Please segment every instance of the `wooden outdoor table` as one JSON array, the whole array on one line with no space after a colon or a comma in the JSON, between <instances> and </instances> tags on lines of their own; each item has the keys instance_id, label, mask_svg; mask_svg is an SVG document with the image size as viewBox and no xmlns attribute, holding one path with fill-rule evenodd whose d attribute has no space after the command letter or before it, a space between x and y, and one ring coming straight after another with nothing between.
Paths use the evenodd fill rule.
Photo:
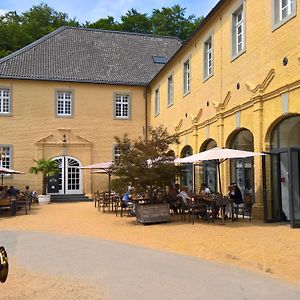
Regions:
<instances>
[{"instance_id":1,"label":"wooden outdoor table","mask_svg":"<svg viewBox=\"0 0 300 300\"><path fill-rule=\"evenodd\" d=\"M227 205L231 203L231 218L233 221L233 210L232 199L228 198L229 197L215 196L206 197L200 196L196 196L195 198L195 202L208 204L206 205L210 206L210 208L212 212L212 215L213 221L216 217L214 212L216 207L220 207L221 211L222 222L224 223L225 217L225 209Z\"/></svg>"}]
</instances>

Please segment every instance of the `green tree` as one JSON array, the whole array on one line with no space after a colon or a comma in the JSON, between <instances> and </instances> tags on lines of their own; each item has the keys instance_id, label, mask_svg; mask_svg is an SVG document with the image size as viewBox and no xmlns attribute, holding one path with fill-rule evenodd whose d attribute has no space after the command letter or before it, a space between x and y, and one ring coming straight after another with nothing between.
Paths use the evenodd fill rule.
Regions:
<instances>
[{"instance_id":1,"label":"green tree","mask_svg":"<svg viewBox=\"0 0 300 300\"><path fill-rule=\"evenodd\" d=\"M21 23L20 16L14 11L12 11L0 16L0 57L3 57L22 47L22 46L28 42L21 27Z\"/></svg>"},{"instance_id":2,"label":"green tree","mask_svg":"<svg viewBox=\"0 0 300 300\"><path fill-rule=\"evenodd\" d=\"M147 16L147 14L142 14L138 12L134 9L130 9L124 16L121 16L121 19L120 30L128 32L145 33L151 33L151 24L150 20Z\"/></svg>"},{"instance_id":3,"label":"green tree","mask_svg":"<svg viewBox=\"0 0 300 300\"><path fill-rule=\"evenodd\" d=\"M125 187L131 184L138 190L145 191L149 186L151 190L155 187L164 187L174 181L176 171L176 167L173 163L174 157L174 153L169 150L170 145L179 143L178 135L170 135L165 127L161 125L155 128L149 128L146 135L137 139L131 140L126 133L122 138L118 137L115 137L117 147L121 150L121 154L119 158L116 162L113 171L117 178L113 180L113 185L120 185L121 181Z\"/></svg>"},{"instance_id":4,"label":"green tree","mask_svg":"<svg viewBox=\"0 0 300 300\"><path fill-rule=\"evenodd\" d=\"M108 18L102 18L93 23L86 22L83 26L87 28L101 29L106 30L120 30L120 24L114 20L114 17L110 16L106 17Z\"/></svg>"},{"instance_id":5,"label":"green tree","mask_svg":"<svg viewBox=\"0 0 300 300\"><path fill-rule=\"evenodd\" d=\"M43 186L42 187L42 192L44 196L46 193L48 178L51 176L53 176L59 173L60 171L59 167L58 167L56 162L51 160L39 159L41 160L34 160L36 164L36 166L34 166L29 169L29 173L34 174L42 173L43 178L42 181Z\"/></svg>"},{"instance_id":6,"label":"green tree","mask_svg":"<svg viewBox=\"0 0 300 300\"><path fill-rule=\"evenodd\" d=\"M183 41L187 39L189 35L190 35L203 19L203 17L197 18L193 15L185 17L186 8L184 8L179 5L175 5L170 8L164 7L161 9L154 9L150 20L152 25L152 33L157 35L161 35L176 36Z\"/></svg>"},{"instance_id":7,"label":"green tree","mask_svg":"<svg viewBox=\"0 0 300 300\"><path fill-rule=\"evenodd\" d=\"M0 57L5 56L25 46L62 26L77 26L80 24L74 19L69 19L67 13L58 12L51 8L45 4L39 4L41 5L34 6L29 10L20 15L15 12L7 12L4 16L0 16Z\"/></svg>"}]
</instances>

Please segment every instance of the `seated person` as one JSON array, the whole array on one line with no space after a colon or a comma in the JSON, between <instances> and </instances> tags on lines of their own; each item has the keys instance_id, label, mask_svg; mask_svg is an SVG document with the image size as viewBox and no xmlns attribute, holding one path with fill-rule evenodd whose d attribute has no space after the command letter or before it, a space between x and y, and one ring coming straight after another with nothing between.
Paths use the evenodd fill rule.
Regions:
<instances>
[{"instance_id":1,"label":"seated person","mask_svg":"<svg viewBox=\"0 0 300 300\"><path fill-rule=\"evenodd\" d=\"M226 214L230 214L232 212L232 208L237 206L243 203L243 199L241 191L237 185L236 183L231 183L228 187L229 193L228 191L227 197L231 199L232 201L233 202L229 202L226 206Z\"/></svg>"},{"instance_id":2,"label":"seated person","mask_svg":"<svg viewBox=\"0 0 300 300\"><path fill-rule=\"evenodd\" d=\"M19 190L18 190L12 186L9 186L11 187L7 190L6 195L12 197L16 197L17 194L19 194Z\"/></svg>"},{"instance_id":3,"label":"seated person","mask_svg":"<svg viewBox=\"0 0 300 300\"><path fill-rule=\"evenodd\" d=\"M170 209L172 209L175 214L177 213L180 206L180 204L177 197L177 192L174 186L169 186L169 188L167 196L167 201L169 204Z\"/></svg>"},{"instance_id":4,"label":"seated person","mask_svg":"<svg viewBox=\"0 0 300 300\"><path fill-rule=\"evenodd\" d=\"M204 197L204 198L208 197L211 193L211 192L207 185L205 184L207 183L202 183L201 186L200 191L200 195Z\"/></svg>"},{"instance_id":5,"label":"seated person","mask_svg":"<svg viewBox=\"0 0 300 300\"><path fill-rule=\"evenodd\" d=\"M129 207L131 204L132 208L132 212L135 213L135 202L134 204L131 200L133 196L134 192L134 188L130 186L129 185L127 192L123 194L122 199L122 204L121 204L123 208Z\"/></svg>"},{"instance_id":6,"label":"seated person","mask_svg":"<svg viewBox=\"0 0 300 300\"><path fill-rule=\"evenodd\" d=\"M188 204L188 200L192 200L191 199L189 195L188 187L186 186L184 186L181 191L177 196L177 197L181 197L181 198L183 202L183 204L187 205Z\"/></svg>"},{"instance_id":7,"label":"seated person","mask_svg":"<svg viewBox=\"0 0 300 300\"><path fill-rule=\"evenodd\" d=\"M229 187L229 195L228 193L229 198L233 200L233 204L234 202L237 206L238 205L242 203L243 203L243 199L241 191L237 185L236 183L231 183Z\"/></svg>"}]
</instances>

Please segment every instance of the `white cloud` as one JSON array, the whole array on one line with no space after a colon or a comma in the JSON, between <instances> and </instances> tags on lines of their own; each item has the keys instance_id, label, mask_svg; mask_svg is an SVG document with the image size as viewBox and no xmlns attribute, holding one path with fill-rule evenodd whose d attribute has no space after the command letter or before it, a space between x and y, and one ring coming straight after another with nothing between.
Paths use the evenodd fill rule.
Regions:
<instances>
[{"instance_id":1,"label":"white cloud","mask_svg":"<svg viewBox=\"0 0 300 300\"><path fill-rule=\"evenodd\" d=\"M1 9L0 7L0 15L5 15L8 11L9 10Z\"/></svg>"}]
</instances>

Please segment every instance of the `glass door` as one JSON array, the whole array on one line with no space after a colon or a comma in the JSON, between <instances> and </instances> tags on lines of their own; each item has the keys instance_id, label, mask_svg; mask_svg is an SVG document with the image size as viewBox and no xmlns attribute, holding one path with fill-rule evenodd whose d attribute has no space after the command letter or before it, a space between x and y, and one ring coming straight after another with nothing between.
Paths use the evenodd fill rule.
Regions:
<instances>
[{"instance_id":1,"label":"glass door","mask_svg":"<svg viewBox=\"0 0 300 300\"><path fill-rule=\"evenodd\" d=\"M70 157L66 156L63 156L59 157L54 159L54 160L57 164L60 170L59 174L57 175L58 185L58 193L61 194L81 194L82 192L82 172L80 168L80 163L77 159Z\"/></svg>"},{"instance_id":2,"label":"glass door","mask_svg":"<svg viewBox=\"0 0 300 300\"><path fill-rule=\"evenodd\" d=\"M281 190L281 184L280 157L280 153L272 153L270 154L271 174L271 188L272 186L271 193L271 209L272 211L271 220L275 222L280 222L282 218L282 211Z\"/></svg>"},{"instance_id":3,"label":"glass door","mask_svg":"<svg viewBox=\"0 0 300 300\"><path fill-rule=\"evenodd\" d=\"M65 193L68 194L80 194L81 192L81 188L80 186L81 182L81 178L80 165L78 161L74 159L69 157L65 157L65 174L66 180Z\"/></svg>"},{"instance_id":4,"label":"glass door","mask_svg":"<svg viewBox=\"0 0 300 300\"><path fill-rule=\"evenodd\" d=\"M290 151L290 183L289 187L290 197L289 206L290 204L290 213L291 227L300 227L300 176L299 178L300 172L300 149L298 148L291 148Z\"/></svg>"}]
</instances>

